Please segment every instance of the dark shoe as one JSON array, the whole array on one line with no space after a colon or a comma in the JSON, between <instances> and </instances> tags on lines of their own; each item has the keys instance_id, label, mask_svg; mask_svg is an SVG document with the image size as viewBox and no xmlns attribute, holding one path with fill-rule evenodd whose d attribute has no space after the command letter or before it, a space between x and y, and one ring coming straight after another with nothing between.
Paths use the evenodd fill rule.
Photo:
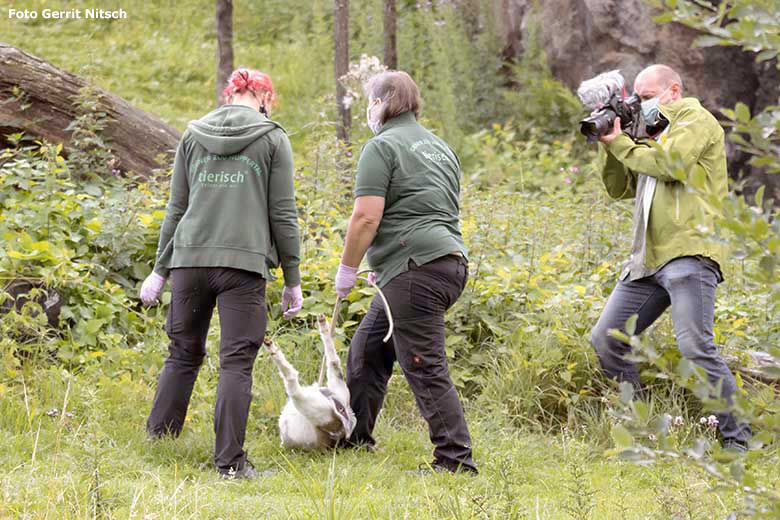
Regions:
<instances>
[{"instance_id":1,"label":"dark shoe","mask_svg":"<svg viewBox=\"0 0 780 520\"><path fill-rule=\"evenodd\" d=\"M721 447L723 451L729 452L737 454L743 454L747 452L749 448L748 443L745 441L734 439L723 439L721 442Z\"/></svg>"},{"instance_id":2,"label":"dark shoe","mask_svg":"<svg viewBox=\"0 0 780 520\"><path fill-rule=\"evenodd\" d=\"M434 461L433 463L421 463L417 469L407 471L408 474L416 475L421 476L425 476L430 475L436 473L446 472L450 471L443 466L438 464Z\"/></svg>"},{"instance_id":3,"label":"dark shoe","mask_svg":"<svg viewBox=\"0 0 780 520\"><path fill-rule=\"evenodd\" d=\"M258 478L259 474L253 465L249 460L246 460L242 468L238 470L231 468L226 472L220 471L220 478L228 480L236 480L240 479L251 480Z\"/></svg>"},{"instance_id":4,"label":"dark shoe","mask_svg":"<svg viewBox=\"0 0 780 520\"><path fill-rule=\"evenodd\" d=\"M341 439L336 445L336 449L351 449L361 451L365 451L371 453L376 453L380 454L384 452L382 448L371 442L353 442L347 439Z\"/></svg>"},{"instance_id":5,"label":"dark shoe","mask_svg":"<svg viewBox=\"0 0 780 520\"><path fill-rule=\"evenodd\" d=\"M165 430L154 431L152 430L146 429L146 435L147 441L152 442L167 438L174 439L178 438L178 433L176 432Z\"/></svg>"},{"instance_id":6,"label":"dark shoe","mask_svg":"<svg viewBox=\"0 0 780 520\"><path fill-rule=\"evenodd\" d=\"M469 466L451 463L435 459L433 462L420 464L417 470L412 470L410 473L421 476L444 472L455 473L464 473L472 475L477 475L478 473L477 469Z\"/></svg>"}]
</instances>

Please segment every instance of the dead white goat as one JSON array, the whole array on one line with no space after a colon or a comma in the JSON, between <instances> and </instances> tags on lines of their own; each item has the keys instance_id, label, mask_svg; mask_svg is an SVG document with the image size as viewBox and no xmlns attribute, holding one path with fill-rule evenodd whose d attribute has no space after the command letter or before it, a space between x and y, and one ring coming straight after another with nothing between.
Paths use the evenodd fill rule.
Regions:
<instances>
[{"instance_id":1,"label":"dead white goat","mask_svg":"<svg viewBox=\"0 0 780 520\"><path fill-rule=\"evenodd\" d=\"M301 387L298 378L298 372L286 359L283 354L272 341L266 340L265 345L284 382L288 400L279 419L281 442L284 447L308 450L333 448L340 440L350 437L356 423L355 415L349 406L350 394L343 375L339 358L333 343L332 333L324 316L318 318L318 326L324 349L324 358L327 374L327 387L316 384Z\"/></svg>"}]
</instances>

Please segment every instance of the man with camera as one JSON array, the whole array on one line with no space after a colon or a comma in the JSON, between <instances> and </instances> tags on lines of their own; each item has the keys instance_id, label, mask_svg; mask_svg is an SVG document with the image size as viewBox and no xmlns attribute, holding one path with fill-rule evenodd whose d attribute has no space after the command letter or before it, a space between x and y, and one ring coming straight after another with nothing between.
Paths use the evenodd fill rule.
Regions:
<instances>
[{"instance_id":1,"label":"man with camera","mask_svg":"<svg viewBox=\"0 0 780 520\"><path fill-rule=\"evenodd\" d=\"M682 97L683 85L679 75L667 65L652 65L639 73L633 86L641 104L635 116L641 119L655 145L644 139L633 139L623 132L619 116L598 138L604 148L602 178L609 195L616 199L636 198L631 255L592 333L591 339L605 373L610 377L631 383L639 396L644 395L636 365L624 357L631 351L630 346L610 336L609 329L625 330L627 319L636 314L636 335L647 329L670 305L675 336L682 355L705 371L710 382L720 388L721 397L730 403L736 388L735 378L721 357L713 341L715 288L723 279L720 267L727 258L724 246L708 236L713 229L716 213L695 191L672 175L670 156L688 177L704 178L705 189L720 197L727 197L728 182L723 130L713 115L693 97ZM723 447L745 452L751 433L749 425L739 422L731 412L716 414Z\"/></svg>"}]
</instances>

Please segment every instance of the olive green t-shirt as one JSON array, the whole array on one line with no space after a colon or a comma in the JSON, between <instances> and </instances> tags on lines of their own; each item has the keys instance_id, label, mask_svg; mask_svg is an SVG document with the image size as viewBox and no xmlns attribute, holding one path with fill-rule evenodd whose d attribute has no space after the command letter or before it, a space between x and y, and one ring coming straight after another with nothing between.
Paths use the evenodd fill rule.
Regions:
<instances>
[{"instance_id":1,"label":"olive green t-shirt","mask_svg":"<svg viewBox=\"0 0 780 520\"><path fill-rule=\"evenodd\" d=\"M364 145L359 159L354 193L356 198L363 196L380 196L385 198L385 209L375 237L367 252L368 263L377 274L377 284L381 287L408 269L409 259L421 265L451 253L461 253L465 257L467 253L460 231L459 215L460 165L456 155L445 142L420 125L412 112L406 112L386 122L377 135Z\"/></svg>"}]
</instances>

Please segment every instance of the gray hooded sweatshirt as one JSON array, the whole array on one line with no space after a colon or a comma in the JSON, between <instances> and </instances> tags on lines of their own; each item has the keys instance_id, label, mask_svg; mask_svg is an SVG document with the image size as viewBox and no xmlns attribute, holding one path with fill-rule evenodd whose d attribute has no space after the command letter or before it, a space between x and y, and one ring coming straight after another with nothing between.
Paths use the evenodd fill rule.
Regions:
<instances>
[{"instance_id":1,"label":"gray hooded sweatshirt","mask_svg":"<svg viewBox=\"0 0 780 520\"><path fill-rule=\"evenodd\" d=\"M155 272L167 277L170 269L181 267L229 267L260 273L265 279L272 279L270 269L281 265L286 286L300 285L299 236L293 184L293 167L291 146L283 128L252 108L241 105L224 105L198 120L190 122L181 139L175 155L169 200L156 255Z\"/></svg>"}]
</instances>

